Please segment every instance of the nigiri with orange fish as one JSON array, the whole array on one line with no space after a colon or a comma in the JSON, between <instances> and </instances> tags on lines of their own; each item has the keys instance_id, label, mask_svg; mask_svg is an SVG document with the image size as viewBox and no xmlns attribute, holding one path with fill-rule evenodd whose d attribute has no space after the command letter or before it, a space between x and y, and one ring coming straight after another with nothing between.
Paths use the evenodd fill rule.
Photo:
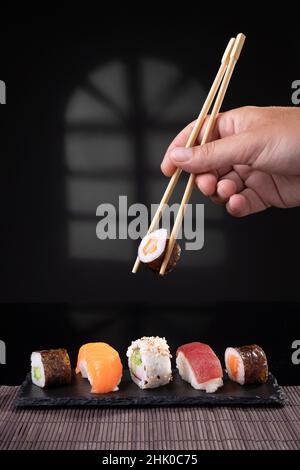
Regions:
<instances>
[{"instance_id":1,"label":"nigiri with orange fish","mask_svg":"<svg viewBox=\"0 0 300 470\"><path fill-rule=\"evenodd\" d=\"M88 379L91 385L91 392L104 394L118 390L118 386L121 380L123 367L118 352L107 343L98 342L84 344L79 350L76 371L77 374L81 373L82 377Z\"/></svg>"}]
</instances>

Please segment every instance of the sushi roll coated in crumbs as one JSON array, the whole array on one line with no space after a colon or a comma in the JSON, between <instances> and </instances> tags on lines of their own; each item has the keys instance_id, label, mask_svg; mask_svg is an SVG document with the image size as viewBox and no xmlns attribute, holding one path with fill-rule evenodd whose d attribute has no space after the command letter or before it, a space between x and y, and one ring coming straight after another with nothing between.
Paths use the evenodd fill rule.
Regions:
<instances>
[{"instance_id":1,"label":"sushi roll coated in crumbs","mask_svg":"<svg viewBox=\"0 0 300 470\"><path fill-rule=\"evenodd\" d=\"M142 240L139 246L138 253L139 258L141 262L145 263L155 272L159 273L164 257L167 248L168 242L168 234L167 230L162 228L154 231L146 235ZM177 242L176 242L166 269L166 274L168 274L175 266L180 257L181 249Z\"/></svg>"},{"instance_id":2,"label":"sushi roll coated in crumbs","mask_svg":"<svg viewBox=\"0 0 300 470\"><path fill-rule=\"evenodd\" d=\"M54 349L32 352L31 357L31 374L32 382L39 387L44 388L59 386L69 384L71 383L71 366L69 356L66 349L61 348L59 349Z\"/></svg>"},{"instance_id":3,"label":"sushi roll coated in crumbs","mask_svg":"<svg viewBox=\"0 0 300 470\"><path fill-rule=\"evenodd\" d=\"M132 380L142 389L153 388L159 387L167 384L172 380L171 357L168 345L165 338L155 337L142 337L142 338L132 342L127 351L128 364Z\"/></svg>"},{"instance_id":4,"label":"sushi roll coated in crumbs","mask_svg":"<svg viewBox=\"0 0 300 470\"><path fill-rule=\"evenodd\" d=\"M240 385L258 383L265 383L268 378L268 365L266 355L262 348L255 344L235 348L231 347L228 347L225 352L225 363L227 372L230 379L240 384Z\"/></svg>"},{"instance_id":5,"label":"sushi roll coated in crumbs","mask_svg":"<svg viewBox=\"0 0 300 470\"><path fill-rule=\"evenodd\" d=\"M181 346L177 349L176 360L176 364L180 375L182 379L190 383L192 387L198 390L204 390L208 393L214 393L218 388L223 386L223 372L220 361L212 349L206 344L198 342L193 342Z\"/></svg>"}]
</instances>

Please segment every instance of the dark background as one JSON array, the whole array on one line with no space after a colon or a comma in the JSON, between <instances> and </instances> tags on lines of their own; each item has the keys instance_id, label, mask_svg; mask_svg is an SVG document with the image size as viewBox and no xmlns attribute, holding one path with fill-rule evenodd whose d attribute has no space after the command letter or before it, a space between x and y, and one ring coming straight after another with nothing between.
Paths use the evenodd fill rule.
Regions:
<instances>
[{"instance_id":1,"label":"dark background","mask_svg":"<svg viewBox=\"0 0 300 470\"><path fill-rule=\"evenodd\" d=\"M95 214L96 206L128 191L130 202L157 203L167 182L159 174L159 165L165 146L187 121L194 119L210 86L229 37L243 31L248 37L224 103L223 110L244 105L291 105L291 82L299 78L300 65L297 12L287 18L274 9L272 18L258 14L254 22L245 13L238 17L193 14L147 14L134 18L129 15L99 13L81 17L32 18L28 21L13 21L4 26L0 33L2 47L0 77L7 84L7 105L0 107L1 190L2 194L1 319L0 338L7 343L7 366L0 365L0 383L20 383L29 365L29 354L33 349L66 346L74 362L79 345L95 339L109 341L125 357L126 347L135 337L151 334L166 336L173 350L181 343L193 340L208 341L221 356L226 346L256 342L265 348L273 371L282 383L299 383L299 367L291 364L291 343L299 337L299 223L300 209L272 210L240 220L234 219L195 192L193 202L205 203L205 244L203 250L185 252L176 270L167 278L159 279L143 268L134 276L131 272L138 242L116 240L113 244L97 240L95 230L98 219ZM111 73L109 82L116 94L111 99L90 83L89 78L94 71L103 70L111 63L120 65ZM86 90L92 99L87 117L72 121L72 104L78 90ZM144 93L143 63L150 65L147 81L156 86L163 84L158 105ZM97 141L93 159L84 164L85 150L79 152L79 164L72 153L78 138L86 150L95 136ZM115 161L109 145L103 146L108 137L112 147L120 139L119 157ZM121 107L120 82L127 91L128 103ZM103 107L101 117L92 111L95 103ZM167 82L169 70L176 70L174 81ZM122 147L129 164L122 166ZM166 110L171 110L167 119L163 117Z\"/></svg>"}]
</instances>

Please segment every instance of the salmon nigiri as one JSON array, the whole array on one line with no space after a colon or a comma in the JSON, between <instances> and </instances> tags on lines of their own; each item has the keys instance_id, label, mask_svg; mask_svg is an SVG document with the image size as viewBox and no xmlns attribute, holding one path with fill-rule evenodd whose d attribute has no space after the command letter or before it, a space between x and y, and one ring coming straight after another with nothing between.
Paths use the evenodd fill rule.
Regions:
<instances>
[{"instance_id":1,"label":"salmon nigiri","mask_svg":"<svg viewBox=\"0 0 300 470\"><path fill-rule=\"evenodd\" d=\"M107 393L118 390L118 386L121 380L122 374L122 364L118 352L109 345L103 342L85 343L79 350L76 373L81 373L82 377L87 378L91 385L91 393Z\"/></svg>"}]
</instances>

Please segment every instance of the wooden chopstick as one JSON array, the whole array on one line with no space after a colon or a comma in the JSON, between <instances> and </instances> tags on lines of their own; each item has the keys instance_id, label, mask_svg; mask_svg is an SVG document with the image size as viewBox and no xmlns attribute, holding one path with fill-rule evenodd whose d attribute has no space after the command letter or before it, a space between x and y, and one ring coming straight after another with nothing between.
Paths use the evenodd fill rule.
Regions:
<instances>
[{"instance_id":1,"label":"wooden chopstick","mask_svg":"<svg viewBox=\"0 0 300 470\"><path fill-rule=\"evenodd\" d=\"M231 52L227 69L210 116L200 145L202 145L208 142L212 130L217 116L219 112L227 90L231 77L240 54L245 40L245 34L239 33L236 39ZM191 174L188 181L172 231L170 237L164 259L161 266L159 275L164 275L172 252L173 250L177 235L183 219L186 207L191 196L195 181L195 175Z\"/></svg>"},{"instance_id":2,"label":"wooden chopstick","mask_svg":"<svg viewBox=\"0 0 300 470\"><path fill-rule=\"evenodd\" d=\"M185 147L188 148L193 146L198 136L204 121L208 113L224 75L229 62L231 52L235 43L235 38L231 38L224 52L219 69L209 92L189 137ZM167 204L176 186L182 170L178 168L173 175L170 180L164 193L158 208L149 227L147 234L148 234L154 230L159 222L166 204ZM132 273L136 273L140 265L140 260L138 255L132 270Z\"/></svg>"}]
</instances>

